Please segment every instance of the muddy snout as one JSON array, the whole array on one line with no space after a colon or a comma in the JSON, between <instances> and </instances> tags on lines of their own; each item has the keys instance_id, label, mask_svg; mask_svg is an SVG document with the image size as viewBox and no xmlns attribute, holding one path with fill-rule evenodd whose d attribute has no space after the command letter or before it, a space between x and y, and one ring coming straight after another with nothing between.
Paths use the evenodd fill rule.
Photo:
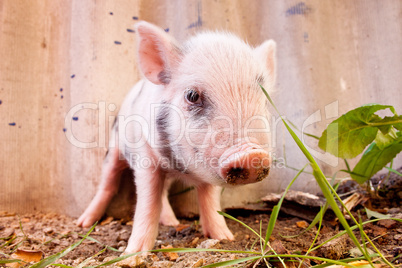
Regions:
<instances>
[{"instance_id":1,"label":"muddy snout","mask_svg":"<svg viewBox=\"0 0 402 268\"><path fill-rule=\"evenodd\" d=\"M257 144L246 144L241 146L235 146L227 150L220 158L220 166L219 175L224 179L226 183L233 185L238 184L247 184L261 181L269 175L271 159L267 151Z\"/></svg>"}]
</instances>

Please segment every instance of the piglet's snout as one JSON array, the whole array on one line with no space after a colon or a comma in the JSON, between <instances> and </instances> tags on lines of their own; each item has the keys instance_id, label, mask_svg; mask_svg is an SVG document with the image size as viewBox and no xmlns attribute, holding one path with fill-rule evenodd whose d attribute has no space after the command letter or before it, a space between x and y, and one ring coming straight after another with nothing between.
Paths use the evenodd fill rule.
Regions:
<instances>
[{"instance_id":1,"label":"piglet's snout","mask_svg":"<svg viewBox=\"0 0 402 268\"><path fill-rule=\"evenodd\" d=\"M248 143L240 146L234 146L225 151L225 152L220 158L220 164L219 175L224 179L226 183L234 185L237 184L246 184L261 181L269 175L271 159L267 151L257 144L252 144Z\"/></svg>"}]
</instances>

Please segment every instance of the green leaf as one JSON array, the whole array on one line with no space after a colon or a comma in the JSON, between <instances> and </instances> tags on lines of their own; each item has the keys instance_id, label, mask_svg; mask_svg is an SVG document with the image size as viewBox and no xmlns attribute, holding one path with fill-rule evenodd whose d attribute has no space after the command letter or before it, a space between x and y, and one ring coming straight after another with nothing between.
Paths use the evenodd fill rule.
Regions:
<instances>
[{"instance_id":1,"label":"green leaf","mask_svg":"<svg viewBox=\"0 0 402 268\"><path fill-rule=\"evenodd\" d=\"M391 117L389 117L387 116L382 119L380 119L377 121L373 121L373 123L381 124L378 127L383 134L385 134L389 132L391 127L392 126L398 130L402 130L402 116L395 115Z\"/></svg>"},{"instance_id":2,"label":"green leaf","mask_svg":"<svg viewBox=\"0 0 402 268\"><path fill-rule=\"evenodd\" d=\"M385 128L385 126L389 126L395 123L393 120L388 119L383 119L374 113L378 111L389 108L393 113L394 111L393 107L389 105L369 104L370 105L365 105L350 111L333 121L323 133L319 141L319 147L324 150L338 157L345 158L353 158L360 154L376 137L379 127Z\"/></svg>"},{"instance_id":3,"label":"green leaf","mask_svg":"<svg viewBox=\"0 0 402 268\"><path fill-rule=\"evenodd\" d=\"M375 174L387 165L402 149L402 136L400 136L387 146L385 148L381 149L374 143L365 151L362 157L353 170L351 174L352 178L359 183L363 183L369 179Z\"/></svg>"},{"instance_id":4,"label":"green leaf","mask_svg":"<svg viewBox=\"0 0 402 268\"><path fill-rule=\"evenodd\" d=\"M378 133L374 141L381 150L388 146L389 144L393 143L396 138L397 140L398 135L394 128L393 128L388 132L390 133L384 134L380 131L378 131Z\"/></svg>"},{"instance_id":5,"label":"green leaf","mask_svg":"<svg viewBox=\"0 0 402 268\"><path fill-rule=\"evenodd\" d=\"M379 213L380 212L373 211L365 207L365 209L367 216L368 219L374 218L381 219L390 219L391 217L391 216Z\"/></svg>"}]
</instances>

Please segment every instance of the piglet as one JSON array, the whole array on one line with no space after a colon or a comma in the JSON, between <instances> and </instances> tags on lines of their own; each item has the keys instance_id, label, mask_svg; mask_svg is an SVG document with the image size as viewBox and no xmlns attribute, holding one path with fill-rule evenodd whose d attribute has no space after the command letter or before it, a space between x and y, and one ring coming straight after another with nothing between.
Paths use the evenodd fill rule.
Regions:
<instances>
[{"instance_id":1,"label":"piglet","mask_svg":"<svg viewBox=\"0 0 402 268\"><path fill-rule=\"evenodd\" d=\"M196 187L199 204L200 219L204 235L212 238L234 240L233 235L227 226L223 217L219 215L221 187L231 187L237 185L259 182L268 176L271 162L268 111L269 105L260 87L262 86L269 92L273 89L275 81L275 42L270 39L254 49L234 35L228 33L208 32L200 33L181 45L171 37L162 29L146 22L140 22L135 26L138 37L138 52L139 66L144 78L135 85L126 98L122 105L112 130L108 153L104 161L100 186L93 200L77 222L78 226L89 227L103 215L109 203L118 190L120 173L127 168L131 168L135 178L137 200L132 233L125 252L129 253L149 250L153 248L158 231L158 223L175 226L179 223L168 201L168 189L173 179L177 179Z\"/></svg>"}]
</instances>

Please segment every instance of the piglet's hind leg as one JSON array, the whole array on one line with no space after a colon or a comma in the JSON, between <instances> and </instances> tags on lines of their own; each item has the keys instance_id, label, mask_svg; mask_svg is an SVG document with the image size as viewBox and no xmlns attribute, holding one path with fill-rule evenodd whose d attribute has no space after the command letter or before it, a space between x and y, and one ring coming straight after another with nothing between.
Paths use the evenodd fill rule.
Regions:
<instances>
[{"instance_id":1,"label":"piglet's hind leg","mask_svg":"<svg viewBox=\"0 0 402 268\"><path fill-rule=\"evenodd\" d=\"M120 181L120 176L123 170L128 167L127 161L119 159L119 150L116 148L111 148L105 158L102 168L101 182L98 190L95 196L83 214L79 218L76 225L84 227L89 227L102 217L106 210L106 209L114 195L117 193L119 187Z\"/></svg>"}]
</instances>

